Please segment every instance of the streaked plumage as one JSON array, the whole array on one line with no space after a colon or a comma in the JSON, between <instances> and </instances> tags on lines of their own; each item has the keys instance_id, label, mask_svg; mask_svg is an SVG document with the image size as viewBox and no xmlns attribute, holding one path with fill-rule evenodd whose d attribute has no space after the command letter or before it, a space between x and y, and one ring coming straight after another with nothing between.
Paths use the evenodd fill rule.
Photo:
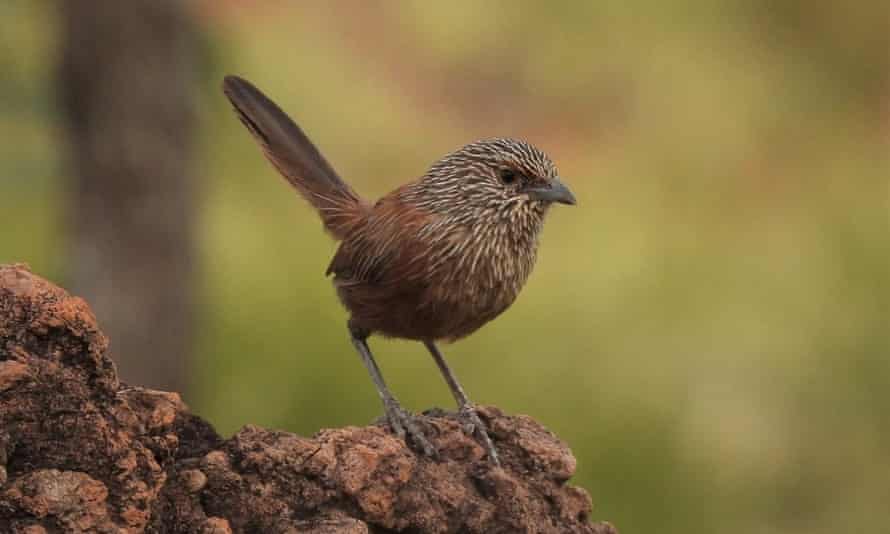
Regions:
<instances>
[{"instance_id":1,"label":"streaked plumage","mask_svg":"<svg viewBox=\"0 0 890 534\"><path fill-rule=\"evenodd\" d=\"M510 166L539 181L556 178L556 170L547 156L527 143L509 139L492 139L471 144L447 156L432 166L424 176L380 199L357 226L347 233L329 268L341 299L352 314L356 324L369 331L393 337L421 340L457 339L466 336L501 313L512 303L531 272L536 256L538 237L547 208L543 202L530 200L504 187L495 171Z\"/></svg>"},{"instance_id":2,"label":"streaked plumage","mask_svg":"<svg viewBox=\"0 0 890 534\"><path fill-rule=\"evenodd\" d=\"M521 140L501 138L473 142L435 162L422 177L393 191L373 204L364 201L341 179L296 124L249 82L230 76L224 80L224 90L240 118L260 144L267 158L319 213L326 229L341 243L328 268L341 301L350 312L349 326L353 339L379 390L393 428L410 434L428 450L429 446L387 389L364 340L372 333L423 341L437 360L464 414L477 426L494 461L497 455L468 400L433 344L437 340L455 340L471 333L510 307L528 278L535 262L539 236L545 216L552 202L574 204L574 197L559 180L555 165L542 151Z\"/></svg>"}]
</instances>

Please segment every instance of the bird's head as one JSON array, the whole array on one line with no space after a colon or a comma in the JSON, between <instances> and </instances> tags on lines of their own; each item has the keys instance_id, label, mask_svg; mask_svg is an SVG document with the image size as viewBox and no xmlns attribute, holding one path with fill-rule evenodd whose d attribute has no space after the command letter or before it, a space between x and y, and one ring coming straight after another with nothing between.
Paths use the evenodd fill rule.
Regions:
<instances>
[{"instance_id":1,"label":"bird's head","mask_svg":"<svg viewBox=\"0 0 890 534\"><path fill-rule=\"evenodd\" d=\"M543 151L524 141L506 138L496 138L471 143L447 155L434 164L418 184L429 194L430 201L436 200L435 211L488 213L496 217L510 213L524 212L541 217L552 203L575 204L576 200L572 193L560 180L554 163Z\"/></svg>"}]
</instances>

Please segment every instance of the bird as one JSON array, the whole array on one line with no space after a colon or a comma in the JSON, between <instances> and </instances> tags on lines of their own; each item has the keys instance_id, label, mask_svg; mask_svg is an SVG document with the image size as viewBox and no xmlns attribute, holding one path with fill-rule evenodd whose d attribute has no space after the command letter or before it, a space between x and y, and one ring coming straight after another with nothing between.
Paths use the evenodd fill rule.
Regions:
<instances>
[{"instance_id":1,"label":"bird","mask_svg":"<svg viewBox=\"0 0 890 534\"><path fill-rule=\"evenodd\" d=\"M509 308L526 282L535 263L540 233L547 213L553 204L576 205L576 198L561 179L554 163L542 150L525 141L508 137L485 139L469 143L434 162L423 175L373 202L366 200L343 180L302 130L284 111L251 83L239 76L227 75L221 85L236 114L276 169L317 212L326 231L340 243L324 274L331 277L338 296L349 315L346 326L351 341L368 372L382 401L385 421L392 432L431 458L438 452L417 422L417 416L402 407L387 385L367 342L371 335L420 341L430 353L455 399L464 430L477 439L494 465L500 465L496 448L477 411L437 347L439 342L451 342L468 336Z\"/></svg>"}]
</instances>

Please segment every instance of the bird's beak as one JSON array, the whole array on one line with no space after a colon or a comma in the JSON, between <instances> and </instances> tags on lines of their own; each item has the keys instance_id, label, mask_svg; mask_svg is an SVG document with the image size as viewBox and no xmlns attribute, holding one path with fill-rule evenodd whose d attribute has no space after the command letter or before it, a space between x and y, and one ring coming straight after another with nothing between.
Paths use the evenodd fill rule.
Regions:
<instances>
[{"instance_id":1,"label":"bird's beak","mask_svg":"<svg viewBox=\"0 0 890 534\"><path fill-rule=\"evenodd\" d=\"M552 179L547 186L531 188L527 189L526 192L531 200L538 200L548 202L557 202L569 205L575 205L576 201L575 197L571 191L558 179Z\"/></svg>"}]
</instances>

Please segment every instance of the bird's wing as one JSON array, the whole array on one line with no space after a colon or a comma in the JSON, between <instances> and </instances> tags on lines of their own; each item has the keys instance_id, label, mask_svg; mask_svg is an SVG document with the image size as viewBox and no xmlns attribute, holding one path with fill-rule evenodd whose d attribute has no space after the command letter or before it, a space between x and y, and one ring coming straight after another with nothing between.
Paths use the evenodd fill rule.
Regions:
<instances>
[{"instance_id":1,"label":"bird's wing","mask_svg":"<svg viewBox=\"0 0 890 534\"><path fill-rule=\"evenodd\" d=\"M400 200L397 194L392 194L378 201L361 226L344 239L328 268L327 274L333 274L341 283L386 284L404 284L424 279L430 254L430 245L423 235L423 229L433 221L437 216Z\"/></svg>"}]
</instances>

